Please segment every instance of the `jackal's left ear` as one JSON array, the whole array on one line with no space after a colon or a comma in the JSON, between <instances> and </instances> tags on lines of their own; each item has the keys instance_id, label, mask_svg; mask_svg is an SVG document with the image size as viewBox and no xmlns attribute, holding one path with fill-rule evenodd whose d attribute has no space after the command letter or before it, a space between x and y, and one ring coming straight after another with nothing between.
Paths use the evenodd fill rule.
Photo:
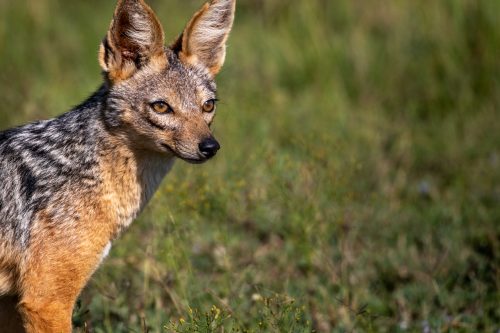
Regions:
<instances>
[{"instance_id":1,"label":"jackal's left ear","mask_svg":"<svg viewBox=\"0 0 500 333\"><path fill-rule=\"evenodd\" d=\"M160 23L153 11L143 0L119 0L117 5L112 23L106 37L101 45L99 55L99 61L102 68L112 82L123 80L128 78L144 65L151 63L164 63L167 61L164 52L164 33Z\"/></svg>"},{"instance_id":2,"label":"jackal's left ear","mask_svg":"<svg viewBox=\"0 0 500 333\"><path fill-rule=\"evenodd\" d=\"M172 45L172 49L178 54L181 60L192 65L206 67L213 77L219 72L224 63L226 51L226 42L232 27L234 17L236 0L212 0L207 3L194 15L177 41Z\"/></svg>"}]
</instances>

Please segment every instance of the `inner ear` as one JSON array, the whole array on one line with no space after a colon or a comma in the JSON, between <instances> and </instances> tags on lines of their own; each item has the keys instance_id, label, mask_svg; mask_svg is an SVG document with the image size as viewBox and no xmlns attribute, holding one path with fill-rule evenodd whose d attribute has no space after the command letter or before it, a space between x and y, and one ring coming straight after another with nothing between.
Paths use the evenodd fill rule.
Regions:
<instances>
[{"instance_id":1,"label":"inner ear","mask_svg":"<svg viewBox=\"0 0 500 333\"><path fill-rule=\"evenodd\" d=\"M157 60L162 58L166 59L163 53L164 41L164 33L160 23L153 11L143 0L120 0L117 6L114 17L107 35L102 44L99 58L101 66L105 72L107 72L112 80L125 79L131 76L135 71L153 60Z\"/></svg>"},{"instance_id":2,"label":"inner ear","mask_svg":"<svg viewBox=\"0 0 500 333\"><path fill-rule=\"evenodd\" d=\"M162 51L164 40L164 34L160 23L153 11L143 0L123 0L122 5L117 7L115 15L114 23L111 29L114 38L123 55L127 57L144 56L151 56Z\"/></svg>"},{"instance_id":3,"label":"inner ear","mask_svg":"<svg viewBox=\"0 0 500 333\"><path fill-rule=\"evenodd\" d=\"M179 37L170 45L170 49L177 55L179 55L182 50L182 46L183 42L184 33L181 33Z\"/></svg>"}]
</instances>

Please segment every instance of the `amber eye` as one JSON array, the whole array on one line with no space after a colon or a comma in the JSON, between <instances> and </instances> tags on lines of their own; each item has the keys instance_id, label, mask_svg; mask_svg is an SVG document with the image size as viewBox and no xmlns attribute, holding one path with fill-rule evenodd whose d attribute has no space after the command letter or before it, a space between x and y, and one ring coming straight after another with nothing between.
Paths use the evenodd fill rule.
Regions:
<instances>
[{"instance_id":1,"label":"amber eye","mask_svg":"<svg viewBox=\"0 0 500 333\"><path fill-rule=\"evenodd\" d=\"M151 106L152 108L155 112L163 114L168 113L173 113L173 109L171 108L169 104L163 101L159 101L151 103Z\"/></svg>"},{"instance_id":2,"label":"amber eye","mask_svg":"<svg viewBox=\"0 0 500 333\"><path fill-rule=\"evenodd\" d=\"M203 111L207 113L210 113L214 111L216 107L216 104L217 100L213 99L206 101L203 106Z\"/></svg>"}]
</instances>

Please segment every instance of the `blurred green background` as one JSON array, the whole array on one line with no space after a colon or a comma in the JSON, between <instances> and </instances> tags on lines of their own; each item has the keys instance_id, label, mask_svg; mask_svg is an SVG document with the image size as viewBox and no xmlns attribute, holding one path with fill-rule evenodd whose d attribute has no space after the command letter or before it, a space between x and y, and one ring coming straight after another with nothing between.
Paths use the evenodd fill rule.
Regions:
<instances>
[{"instance_id":1,"label":"blurred green background","mask_svg":"<svg viewBox=\"0 0 500 333\"><path fill-rule=\"evenodd\" d=\"M114 246L110 256L83 292L73 319L79 331L105 332L367 332L499 332L500 323L500 0L383 1L363 0L238 0L237 19L230 39L226 65L218 81L221 101L215 131L224 148L214 161L197 167L179 161L139 220ZM96 50L109 25L115 1L0 0L0 129L60 114L85 99L101 83ZM148 0L164 24L167 36L174 40L202 0Z\"/></svg>"}]
</instances>

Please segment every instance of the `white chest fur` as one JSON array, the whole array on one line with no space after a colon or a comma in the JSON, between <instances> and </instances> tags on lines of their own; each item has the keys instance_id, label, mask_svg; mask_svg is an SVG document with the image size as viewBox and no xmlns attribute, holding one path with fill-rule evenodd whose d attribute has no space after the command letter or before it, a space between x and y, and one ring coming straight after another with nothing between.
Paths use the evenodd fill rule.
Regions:
<instances>
[{"instance_id":1,"label":"white chest fur","mask_svg":"<svg viewBox=\"0 0 500 333\"><path fill-rule=\"evenodd\" d=\"M106 246L103 251L101 255L100 261L99 263L100 265L107 256L108 256L112 246L111 240Z\"/></svg>"}]
</instances>

